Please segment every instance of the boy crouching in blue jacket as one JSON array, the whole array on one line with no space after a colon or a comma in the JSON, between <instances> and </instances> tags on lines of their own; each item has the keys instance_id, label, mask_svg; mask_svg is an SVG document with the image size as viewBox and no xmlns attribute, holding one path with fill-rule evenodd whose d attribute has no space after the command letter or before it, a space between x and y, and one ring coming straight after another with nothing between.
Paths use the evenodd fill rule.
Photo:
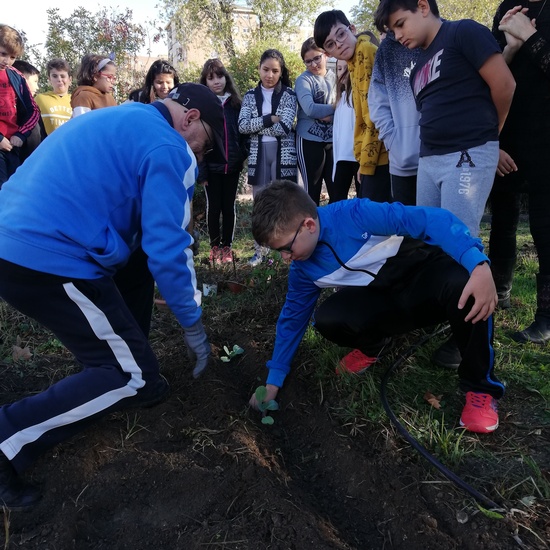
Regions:
<instances>
[{"instance_id":1,"label":"boy crouching in blue jacket","mask_svg":"<svg viewBox=\"0 0 550 550\"><path fill-rule=\"evenodd\" d=\"M378 203L365 199L342 201L319 208L302 188L289 181L276 181L255 199L252 217L252 230L255 241L280 252L285 259L293 260L290 267L286 300L278 320L274 350L268 368L266 401L275 398L284 381L295 353L305 332L322 288L339 287L339 291L327 298L315 311L313 325L326 338L341 346L355 348L341 362L342 369L357 373L374 363L390 336L448 321L463 356L458 371L460 389L467 394L460 425L471 432L488 433L498 428L497 400L504 395L504 387L494 375L493 324L492 314L497 304L497 296L488 260L480 240L472 237L463 223L446 209L406 206L399 203ZM249 404L257 409L259 404L253 394Z\"/></svg>"}]
</instances>

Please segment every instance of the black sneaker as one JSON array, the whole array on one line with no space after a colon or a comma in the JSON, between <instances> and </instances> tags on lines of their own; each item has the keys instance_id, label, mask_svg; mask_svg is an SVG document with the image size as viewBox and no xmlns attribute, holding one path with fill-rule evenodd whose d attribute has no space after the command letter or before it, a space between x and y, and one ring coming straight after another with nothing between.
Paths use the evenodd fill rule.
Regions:
<instances>
[{"instance_id":1,"label":"black sneaker","mask_svg":"<svg viewBox=\"0 0 550 550\"><path fill-rule=\"evenodd\" d=\"M134 408L150 408L164 401L168 395L170 391L169 383L163 375L159 375L159 378L154 382L148 382L143 388L139 390L135 396L127 398L120 402L117 409Z\"/></svg>"},{"instance_id":2,"label":"black sneaker","mask_svg":"<svg viewBox=\"0 0 550 550\"><path fill-rule=\"evenodd\" d=\"M437 366L450 369L457 369L462 361L462 357L455 340L452 335L448 340L443 343L438 349L436 349L432 357L432 360Z\"/></svg>"},{"instance_id":3,"label":"black sneaker","mask_svg":"<svg viewBox=\"0 0 550 550\"><path fill-rule=\"evenodd\" d=\"M0 452L0 507L4 507L12 511L26 511L33 507L41 499L41 495L38 489L32 485L24 482L17 474L8 459Z\"/></svg>"}]
</instances>

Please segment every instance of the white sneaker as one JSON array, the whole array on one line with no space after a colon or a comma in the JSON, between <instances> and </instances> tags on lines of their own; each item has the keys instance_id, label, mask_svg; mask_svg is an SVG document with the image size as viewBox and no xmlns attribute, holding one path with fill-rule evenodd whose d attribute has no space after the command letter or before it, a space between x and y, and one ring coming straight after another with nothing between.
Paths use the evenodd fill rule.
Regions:
<instances>
[{"instance_id":1,"label":"white sneaker","mask_svg":"<svg viewBox=\"0 0 550 550\"><path fill-rule=\"evenodd\" d=\"M255 253L252 257L248 262L248 266L255 267L259 265L264 261L264 257Z\"/></svg>"}]
</instances>

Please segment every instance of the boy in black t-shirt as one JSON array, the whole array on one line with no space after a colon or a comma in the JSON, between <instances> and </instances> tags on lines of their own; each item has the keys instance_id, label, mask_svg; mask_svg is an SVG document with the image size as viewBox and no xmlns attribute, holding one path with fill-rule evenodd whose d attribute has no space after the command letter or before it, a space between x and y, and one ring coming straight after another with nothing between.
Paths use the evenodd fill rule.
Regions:
<instances>
[{"instance_id":1,"label":"boy in black t-shirt","mask_svg":"<svg viewBox=\"0 0 550 550\"><path fill-rule=\"evenodd\" d=\"M418 180L417 205L446 207L465 223L473 236L477 236L481 217L491 188L498 161L498 135L507 115L515 87L515 82L503 58L499 47L488 29L471 20L444 22L440 19L436 0L381 0L375 16L377 28L393 30L397 40L410 49L419 47L423 50L411 74L411 84L418 108L421 113L420 128L421 147Z\"/></svg>"},{"instance_id":2,"label":"boy in black t-shirt","mask_svg":"<svg viewBox=\"0 0 550 550\"><path fill-rule=\"evenodd\" d=\"M378 29L390 29L400 43L410 49L419 47L423 50L411 74L410 80L417 107L421 113L420 126L421 145L417 181L417 205L441 207L449 210L465 223L473 237L478 235L480 222L493 182L499 158L499 135L509 110L515 88L515 81L502 55L500 48L488 29L472 20L444 21L440 18L436 0L381 0L375 15L375 23ZM460 362L460 354L455 344L449 341L434 355L434 363L455 369Z\"/></svg>"}]
</instances>

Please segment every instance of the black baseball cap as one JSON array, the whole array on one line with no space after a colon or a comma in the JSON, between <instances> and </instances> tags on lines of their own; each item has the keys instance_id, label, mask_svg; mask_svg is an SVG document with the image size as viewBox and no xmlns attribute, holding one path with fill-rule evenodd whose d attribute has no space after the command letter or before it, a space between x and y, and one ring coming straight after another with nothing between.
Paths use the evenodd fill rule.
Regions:
<instances>
[{"instance_id":1,"label":"black baseball cap","mask_svg":"<svg viewBox=\"0 0 550 550\"><path fill-rule=\"evenodd\" d=\"M212 130L217 154L221 154L222 157L226 162L224 140L225 142L225 126L223 110L221 103L215 94L205 85L193 83L184 83L177 86L171 90L167 97L178 103L188 109L196 109L200 111L201 119L209 125Z\"/></svg>"}]
</instances>

